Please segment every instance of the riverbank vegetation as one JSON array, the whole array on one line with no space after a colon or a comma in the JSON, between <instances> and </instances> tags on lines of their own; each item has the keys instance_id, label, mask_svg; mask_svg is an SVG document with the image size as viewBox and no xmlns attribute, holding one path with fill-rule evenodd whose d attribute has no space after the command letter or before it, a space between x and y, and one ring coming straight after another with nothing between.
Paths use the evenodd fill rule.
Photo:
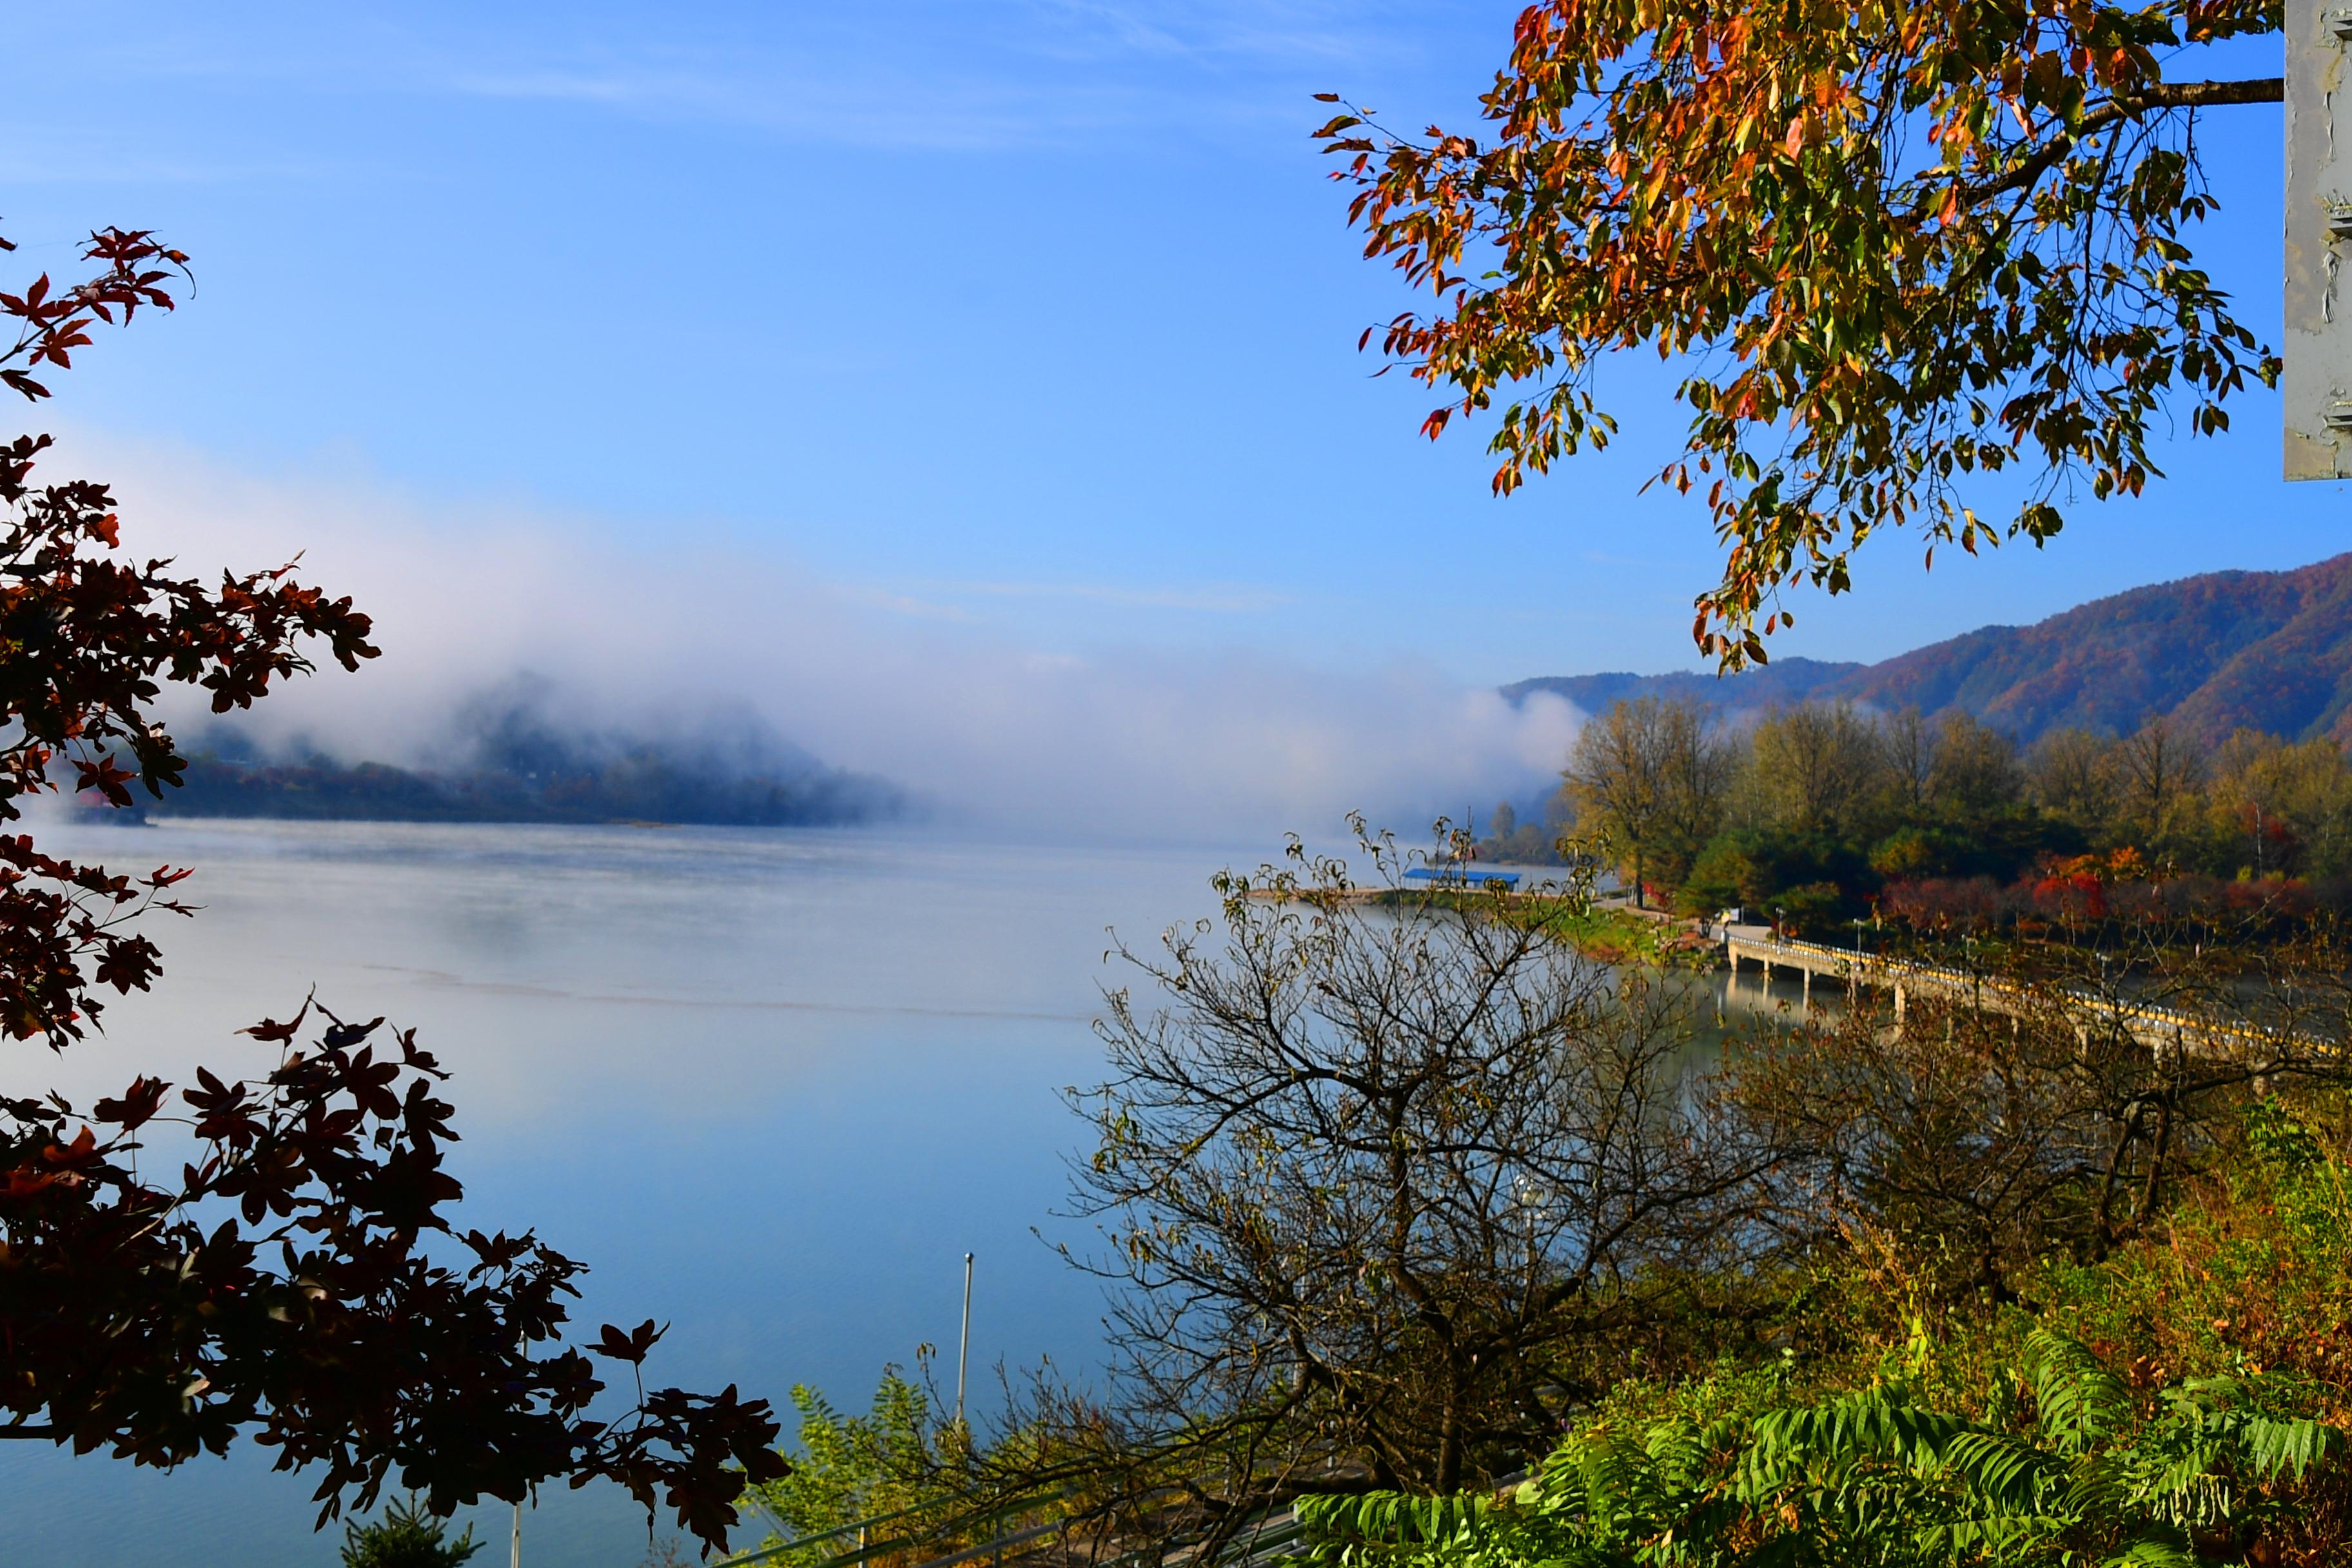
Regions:
<instances>
[{"instance_id":1,"label":"riverbank vegetation","mask_svg":"<svg viewBox=\"0 0 2352 1568\"><path fill-rule=\"evenodd\" d=\"M974 1500L1054 1499L1036 1525L1066 1552L1223 1551L1301 1494L1318 1561L1574 1563L2329 1562L2352 1503L2352 1097L2340 1048L2352 1020L2345 951L2321 935L2268 951L2263 967L2152 933L2134 950L2138 998L2160 997L2176 1032L2158 1042L2090 957L1989 970L1984 994L1914 995L1902 1018L1867 993L1837 1008L1722 1017L1702 982L1591 961L1558 934L1586 905L1570 893L1553 921L1499 894L1364 900L1344 864L1296 853L1286 865L1225 879L1223 921L1119 952L1132 973L1100 1021L1110 1073L1072 1100L1090 1132L1074 1168L1075 1214L1099 1228L1068 1255L1108 1288L1113 1373L1092 1390L1043 1379L1013 1398L1005 1433L938 1458L919 1441L867 1465ZM837 1420L827 1415L782 1490L814 1487ZM1395 879L1394 846L1370 839L1349 862Z\"/></svg>"},{"instance_id":2,"label":"riverbank vegetation","mask_svg":"<svg viewBox=\"0 0 2352 1568\"><path fill-rule=\"evenodd\" d=\"M1496 916L1538 926L1553 938L1570 944L1588 958L1610 964L1640 964L1654 968L1709 966L1718 955L1712 947L1695 939L1682 927L1614 908L1596 905L1588 899L1543 899L1527 906L1506 908Z\"/></svg>"},{"instance_id":3,"label":"riverbank vegetation","mask_svg":"<svg viewBox=\"0 0 2352 1568\"><path fill-rule=\"evenodd\" d=\"M904 814L904 795L884 781L824 766L743 709L716 709L662 735L620 727L593 728L555 710L556 699L546 682L518 679L480 693L446 718L443 735L422 748L440 754L430 765L408 766L325 756L300 747L258 750L247 733L225 722L209 727L188 763L181 788L154 807L174 816L335 820L577 824L626 822L729 826L841 826L887 820Z\"/></svg>"},{"instance_id":4,"label":"riverbank vegetation","mask_svg":"<svg viewBox=\"0 0 2352 1568\"><path fill-rule=\"evenodd\" d=\"M1807 703L1774 711L1746 731L1714 725L1697 704L1649 699L1615 704L1581 731L1563 779L1562 813L1580 841L1606 844L1643 900L1704 916L1732 906L1804 935L1830 937L1858 918L1891 919L1917 933L2068 930L2109 920L2190 921L2233 939L2304 930L2312 915L2352 910L2352 769L2336 745L2242 731L2210 750L2158 721L2119 739L2061 730L2022 754L2004 735L1964 715L1869 714L1846 704Z\"/></svg>"},{"instance_id":5,"label":"riverbank vegetation","mask_svg":"<svg viewBox=\"0 0 2352 1568\"><path fill-rule=\"evenodd\" d=\"M2009 1300L1952 1294L1937 1281L1937 1233L1911 1225L1863 1229L1811 1277L1812 1296L1760 1345L1729 1347L1704 1372L1630 1376L1578 1419L1523 1486L1432 1500L1378 1493L1328 1499L1308 1510L1310 1561L1327 1563L1674 1563L1709 1568L1771 1563L2314 1564L2339 1563L2352 1511L2352 1469L2344 1458L2352 1397L2342 1326L2352 1308L2343 1097L2334 1093L2247 1104L2213 1145L2214 1157L2137 1234L2094 1258L2060 1248L2023 1263Z\"/></svg>"}]
</instances>

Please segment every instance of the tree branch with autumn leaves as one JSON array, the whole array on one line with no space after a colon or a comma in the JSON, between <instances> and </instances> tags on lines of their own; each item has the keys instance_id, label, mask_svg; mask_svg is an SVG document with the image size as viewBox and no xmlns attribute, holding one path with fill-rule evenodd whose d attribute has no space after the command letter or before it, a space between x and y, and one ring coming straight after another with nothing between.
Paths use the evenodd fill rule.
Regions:
<instances>
[{"instance_id":1,"label":"tree branch with autumn leaves","mask_svg":"<svg viewBox=\"0 0 2352 1568\"><path fill-rule=\"evenodd\" d=\"M2280 100L2279 79L2166 81L2160 57L2185 47L2278 30L2262 0L2161 0L2156 5L1829 3L1820 0L1542 0L1520 15L1509 59L1482 102L1486 139L1433 128L1413 140L1350 108L1318 129L1370 258L1386 260L1437 302L1370 331L1391 363L1444 395L1422 426L1433 439L1456 417L1488 416L1498 495L1618 434L1592 391L1591 370L1611 351L1645 347L1684 366L1685 445L1651 481L1703 496L1724 553L1721 582L1695 599L1694 639L1727 669L1767 658L1766 637L1791 620L1781 593L1799 584L1845 592L1853 552L1874 532L1899 527L1972 553L2020 536L2047 542L2079 499L2137 493L2159 476L2149 431L2179 415L2200 436L2227 429L2226 399L2278 371L2184 238L2216 206L2194 139L2200 111ZM1979 515L1988 492L2007 516Z\"/></svg>"}]
</instances>

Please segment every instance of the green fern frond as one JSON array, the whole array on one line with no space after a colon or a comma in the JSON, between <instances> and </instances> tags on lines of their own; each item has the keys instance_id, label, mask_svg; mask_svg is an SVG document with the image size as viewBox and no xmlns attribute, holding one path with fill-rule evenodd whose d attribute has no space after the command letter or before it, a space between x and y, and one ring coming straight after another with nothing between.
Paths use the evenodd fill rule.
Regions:
<instances>
[{"instance_id":1,"label":"green fern frond","mask_svg":"<svg viewBox=\"0 0 2352 1568\"><path fill-rule=\"evenodd\" d=\"M1983 1431L1968 1431L1956 1435L1942 1447L1942 1468L1965 1488L1974 1504L1996 1515L2022 1516L2038 1515L2062 1473L2051 1457L2027 1444L2003 1435Z\"/></svg>"},{"instance_id":2,"label":"green fern frond","mask_svg":"<svg viewBox=\"0 0 2352 1568\"><path fill-rule=\"evenodd\" d=\"M2129 1388L2081 1343L2063 1336L2037 1328L2027 1339L2021 1362L2035 1397L2040 1425L2062 1451L2071 1455L2083 1454L2116 1432L2132 1415Z\"/></svg>"},{"instance_id":3,"label":"green fern frond","mask_svg":"<svg viewBox=\"0 0 2352 1568\"><path fill-rule=\"evenodd\" d=\"M2303 1478L2346 1446L2344 1433L2291 1414L2303 1391L2277 1378L2208 1379L2164 1391L2152 1418L2141 1419L2126 1388L2080 1343L2037 1331L2020 1366L2039 1409L2036 1429L2023 1436L1921 1407L1901 1384L1884 1384L1734 1420L1591 1425L1563 1442L1506 1505L1479 1495L1433 1500L1387 1494L1302 1501L1309 1548L1301 1568L1983 1568L2105 1563L2110 1568L2190 1568L2192 1537L2243 1528L2271 1505L2248 1489L2274 1478Z\"/></svg>"},{"instance_id":4,"label":"green fern frond","mask_svg":"<svg viewBox=\"0 0 2352 1568\"><path fill-rule=\"evenodd\" d=\"M1693 1484L1701 1477L1717 1449L1706 1431L1689 1421L1676 1420L1661 1424L1651 1431L1644 1445L1647 1456L1659 1473L1678 1488Z\"/></svg>"},{"instance_id":5,"label":"green fern frond","mask_svg":"<svg viewBox=\"0 0 2352 1568\"><path fill-rule=\"evenodd\" d=\"M2332 1449L2338 1435L2326 1424L2311 1419L2281 1419L2265 1416L2249 1416L2236 1434L2249 1467L2263 1479L2284 1474L2299 1480Z\"/></svg>"},{"instance_id":6,"label":"green fern frond","mask_svg":"<svg viewBox=\"0 0 2352 1568\"><path fill-rule=\"evenodd\" d=\"M1815 1405L1769 1412L1756 1420L1750 1447L1743 1458L1739 1483L1743 1495L1758 1499L1775 1494L1804 1477L1826 1480L1872 1460L1888 1460L1912 1468L1938 1461L1946 1445L1970 1427L1959 1418L1919 1408L1894 1390L1882 1386L1834 1397Z\"/></svg>"},{"instance_id":7,"label":"green fern frond","mask_svg":"<svg viewBox=\"0 0 2352 1568\"><path fill-rule=\"evenodd\" d=\"M2200 1568L2200 1559L2187 1542L2151 1537L2135 1542L2121 1553L2106 1560L2102 1568Z\"/></svg>"}]
</instances>

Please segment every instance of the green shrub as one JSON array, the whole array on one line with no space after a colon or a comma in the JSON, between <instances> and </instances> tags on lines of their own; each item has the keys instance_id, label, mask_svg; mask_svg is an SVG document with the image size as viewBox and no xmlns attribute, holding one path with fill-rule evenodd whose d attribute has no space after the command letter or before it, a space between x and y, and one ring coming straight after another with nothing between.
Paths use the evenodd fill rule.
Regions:
<instances>
[{"instance_id":1,"label":"green shrub","mask_svg":"<svg viewBox=\"0 0 2352 1568\"><path fill-rule=\"evenodd\" d=\"M2037 1331L2021 1347L2011 1419L1978 1421L1925 1407L1899 1383L1880 1382L1807 1405L1638 1425L1598 1422L1573 1435L1515 1492L1420 1499L1390 1492L1301 1500L1305 1563L1321 1568L1765 1568L1765 1564L2027 1565L2102 1563L2189 1567L2201 1559L2276 1562L2289 1501L2343 1446L2339 1432L2293 1410L2297 1390L2261 1377L2196 1379L2142 1399L2077 1342Z\"/></svg>"},{"instance_id":2,"label":"green shrub","mask_svg":"<svg viewBox=\"0 0 2352 1568\"><path fill-rule=\"evenodd\" d=\"M1776 829L1730 830L1715 836L1696 855L1678 899L1688 912L1707 913L1737 903L1762 915L1780 906L1790 926L1826 931L1841 914L1859 911L1878 880L1857 848L1824 835Z\"/></svg>"},{"instance_id":3,"label":"green shrub","mask_svg":"<svg viewBox=\"0 0 2352 1568\"><path fill-rule=\"evenodd\" d=\"M2324 1417L2352 1426L2352 1168L2327 1150L2319 1130L2271 1101L2257 1101L2247 1113L2243 1152L2219 1179L2194 1186L2168 1207L2162 1231L2090 1264L2052 1259L2021 1289L2042 1318L2113 1352L2141 1381L2249 1371L2286 1373L2308 1384Z\"/></svg>"},{"instance_id":4,"label":"green shrub","mask_svg":"<svg viewBox=\"0 0 2352 1568\"><path fill-rule=\"evenodd\" d=\"M390 1504L382 1519L371 1523L348 1523L341 1553L341 1568L459 1568L484 1545L474 1540L470 1524L457 1541L446 1540L446 1521L427 1511L414 1496Z\"/></svg>"},{"instance_id":5,"label":"green shrub","mask_svg":"<svg viewBox=\"0 0 2352 1568\"><path fill-rule=\"evenodd\" d=\"M1760 868L1742 840L1727 834L1712 841L1698 854L1677 900L1677 910L1685 915L1710 916L1719 910L1738 906L1762 896L1763 885Z\"/></svg>"},{"instance_id":6,"label":"green shrub","mask_svg":"<svg viewBox=\"0 0 2352 1568\"><path fill-rule=\"evenodd\" d=\"M817 1390L795 1384L790 1395L802 1418L796 1442L786 1452L793 1469L783 1479L753 1487L751 1496L788 1534L770 1537L768 1546L824 1534L864 1521L889 1518L885 1536L916 1538L952 1521L952 1501L975 1485L968 1434L934 1410L927 1389L887 1366L865 1415L843 1415ZM854 1536L828 1541L775 1559L779 1568L814 1563L861 1544Z\"/></svg>"}]
</instances>

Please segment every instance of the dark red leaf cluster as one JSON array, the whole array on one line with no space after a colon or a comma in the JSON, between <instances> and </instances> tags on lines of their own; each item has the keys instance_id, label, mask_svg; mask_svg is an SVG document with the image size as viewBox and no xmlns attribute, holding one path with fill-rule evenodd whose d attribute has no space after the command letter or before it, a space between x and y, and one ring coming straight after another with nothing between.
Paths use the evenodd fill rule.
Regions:
<instances>
[{"instance_id":1,"label":"dark red leaf cluster","mask_svg":"<svg viewBox=\"0 0 2352 1568\"><path fill-rule=\"evenodd\" d=\"M165 681L205 689L215 712L250 706L277 681L313 668L305 647L317 640L347 669L375 655L368 616L292 578L292 566L223 578L216 590L170 574L161 560L136 565L118 559L118 522L107 487L85 481L35 488L31 469L49 437L26 435L0 447L0 822L20 818L23 798L67 785L84 798L128 807L136 784L156 796L180 782L185 764L153 710ZM100 1005L85 994L92 983L121 993L148 985L157 970L154 943L131 928L135 916L157 905L177 909L163 894L185 874L166 867L134 879L38 853L27 836L0 837L0 1031L60 1047L81 1036ZM26 301L0 293L0 309Z\"/></svg>"},{"instance_id":2,"label":"dark red leaf cluster","mask_svg":"<svg viewBox=\"0 0 2352 1568\"><path fill-rule=\"evenodd\" d=\"M2306 933L2315 918L2337 923L2352 916L2352 881L2334 878L2313 883L2300 879L2233 880L2196 874L2175 874L2144 879L2105 879L2076 862L2053 863L2002 887L1988 878L1899 879L1887 882L1878 902L1881 914L1919 931L1942 934L2017 931L2031 933L2077 931L2088 939L2121 928L2170 925L2210 940L2263 935L2278 940Z\"/></svg>"},{"instance_id":3,"label":"dark red leaf cluster","mask_svg":"<svg viewBox=\"0 0 2352 1568\"><path fill-rule=\"evenodd\" d=\"M186 256L156 241L150 231L106 230L91 235L83 259L103 263L104 269L80 284L58 292L44 273L21 296L0 290L0 313L16 321L18 339L0 359L0 382L33 400L49 396L49 388L28 374L28 367L47 364L69 370L71 350L91 342L87 331L93 319L111 324L127 323L142 305L172 310L171 281L186 277ZM14 250L14 244L0 238L0 250Z\"/></svg>"},{"instance_id":4,"label":"dark red leaf cluster","mask_svg":"<svg viewBox=\"0 0 2352 1568\"><path fill-rule=\"evenodd\" d=\"M767 1402L659 1388L611 1415L591 1356L560 1342L580 1266L535 1238L458 1229L449 1213L462 1194L442 1153L455 1137L434 1058L379 1020L349 1025L307 1002L294 1019L246 1031L284 1054L261 1081L227 1081L201 1068L190 1088L143 1077L83 1111L58 1096L0 1095L0 1436L41 1437L155 1466L225 1450L243 1435L276 1449L278 1468L310 1468L323 1521L396 1480L444 1513L487 1496L519 1500L542 1481L612 1479L721 1548L746 1482L780 1477L779 1428ZM84 480L36 488L31 471L48 437L26 435L0 447L0 822L19 820L25 797L62 789L120 807L179 784L184 763L154 709L166 682L206 691L215 712L249 706L281 679L310 670L313 646L349 669L375 656L368 616L294 578L292 564L205 584L120 558L119 523L108 489ZM127 876L41 853L28 834L0 834L0 1031L59 1050L82 1037L103 1007L95 992L146 989L159 973L159 951L134 923L147 911L193 912L172 896L185 869ZM185 258L142 232L105 230L86 249L99 274L62 291L44 277L0 302L17 336L0 355L0 380L32 399L49 395L30 369L69 366L92 321L126 321L142 307L167 308ZM636 1369L661 1334L650 1321L631 1332L607 1325L594 1352ZM141 1173L137 1152L166 1123L188 1148L175 1173Z\"/></svg>"},{"instance_id":5,"label":"dark red leaf cluster","mask_svg":"<svg viewBox=\"0 0 2352 1568\"><path fill-rule=\"evenodd\" d=\"M145 1078L82 1113L59 1100L0 1100L0 1411L74 1447L163 1466L226 1449L244 1433L278 1450L278 1468L315 1467L323 1521L353 1491L364 1509L388 1482L424 1492L442 1514L487 1496L514 1500L549 1478L617 1479L651 1507L658 1495L705 1541L722 1542L744 1479L780 1475L776 1424L764 1403L660 1389L614 1423L587 1415L603 1384L586 1353L556 1346L581 1266L526 1236L456 1231L446 1216L462 1190L443 1166L452 1107L437 1096L442 1072L409 1033L342 1022L318 1009L325 1026L260 1082L225 1082L204 1068L172 1110L169 1085ZM142 1180L131 1164L141 1129L162 1119L187 1122L196 1151L169 1180ZM660 1335L650 1322L630 1334L606 1325L596 1352L635 1365ZM247 1032L268 1040L292 1040L310 1009Z\"/></svg>"}]
</instances>

